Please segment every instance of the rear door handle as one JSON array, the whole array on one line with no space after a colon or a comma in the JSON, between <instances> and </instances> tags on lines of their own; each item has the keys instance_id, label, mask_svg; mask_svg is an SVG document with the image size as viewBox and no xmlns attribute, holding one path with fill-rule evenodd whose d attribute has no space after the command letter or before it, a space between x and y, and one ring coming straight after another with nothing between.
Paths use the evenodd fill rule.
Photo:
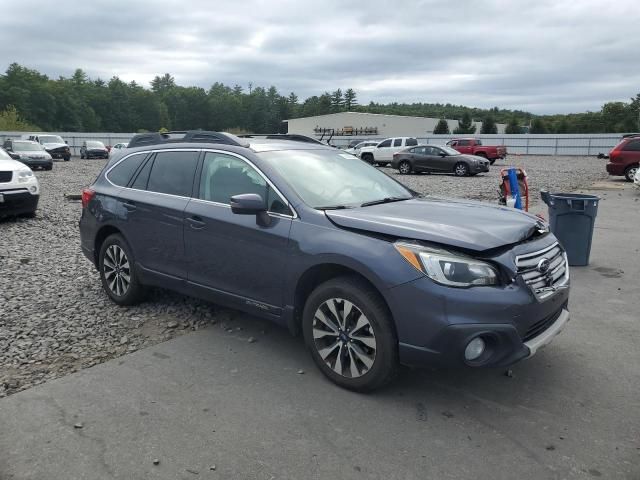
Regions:
<instances>
[{"instance_id":1,"label":"rear door handle","mask_svg":"<svg viewBox=\"0 0 640 480\"><path fill-rule=\"evenodd\" d=\"M126 210L130 212L133 211L135 211L137 207L136 206L134 203L125 202L123 205Z\"/></svg>"},{"instance_id":2,"label":"rear door handle","mask_svg":"<svg viewBox=\"0 0 640 480\"><path fill-rule=\"evenodd\" d=\"M186 219L192 229L197 230L203 229L206 225L202 218L198 216L193 216L191 217L187 217Z\"/></svg>"}]
</instances>

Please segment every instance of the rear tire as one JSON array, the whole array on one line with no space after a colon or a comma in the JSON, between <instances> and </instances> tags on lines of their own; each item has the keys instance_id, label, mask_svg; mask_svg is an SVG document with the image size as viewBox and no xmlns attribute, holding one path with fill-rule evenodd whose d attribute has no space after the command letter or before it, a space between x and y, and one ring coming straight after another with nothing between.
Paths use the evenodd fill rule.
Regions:
<instances>
[{"instance_id":1,"label":"rear tire","mask_svg":"<svg viewBox=\"0 0 640 480\"><path fill-rule=\"evenodd\" d=\"M625 179L629 182L633 182L634 178L635 175L639 167L638 163L635 165L631 165L627 167L624 173Z\"/></svg>"},{"instance_id":2,"label":"rear tire","mask_svg":"<svg viewBox=\"0 0 640 480\"><path fill-rule=\"evenodd\" d=\"M469 174L469 169L468 165L462 162L458 162L455 166L454 169L454 173L455 175L461 177L470 175Z\"/></svg>"},{"instance_id":3,"label":"rear tire","mask_svg":"<svg viewBox=\"0 0 640 480\"><path fill-rule=\"evenodd\" d=\"M145 290L143 286L138 282L137 275L135 271L135 261L130 248L124 238L119 234L113 234L105 239L101 246L99 256L99 272L104 290L114 303L121 305L133 305L139 303L144 296Z\"/></svg>"},{"instance_id":4,"label":"rear tire","mask_svg":"<svg viewBox=\"0 0 640 480\"><path fill-rule=\"evenodd\" d=\"M406 160L404 160L400 162L398 166L398 170L400 174L410 174L412 171L412 167L410 162Z\"/></svg>"},{"instance_id":5,"label":"rear tire","mask_svg":"<svg viewBox=\"0 0 640 480\"><path fill-rule=\"evenodd\" d=\"M390 312L378 292L358 276L345 276L332 279L318 286L307 299L303 314L303 331L305 342L315 363L325 376L338 385L347 389L360 392L372 391L383 386L392 380L398 371L398 342Z\"/></svg>"}]
</instances>

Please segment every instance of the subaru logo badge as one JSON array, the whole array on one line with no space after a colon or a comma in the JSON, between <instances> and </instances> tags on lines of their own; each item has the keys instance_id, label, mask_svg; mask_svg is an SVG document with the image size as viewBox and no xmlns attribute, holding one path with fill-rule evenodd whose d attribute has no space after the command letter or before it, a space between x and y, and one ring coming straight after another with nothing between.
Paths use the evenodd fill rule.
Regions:
<instances>
[{"instance_id":1,"label":"subaru logo badge","mask_svg":"<svg viewBox=\"0 0 640 480\"><path fill-rule=\"evenodd\" d=\"M544 274L548 271L550 266L550 261L546 258L542 258L537 265L537 269L540 273Z\"/></svg>"}]
</instances>

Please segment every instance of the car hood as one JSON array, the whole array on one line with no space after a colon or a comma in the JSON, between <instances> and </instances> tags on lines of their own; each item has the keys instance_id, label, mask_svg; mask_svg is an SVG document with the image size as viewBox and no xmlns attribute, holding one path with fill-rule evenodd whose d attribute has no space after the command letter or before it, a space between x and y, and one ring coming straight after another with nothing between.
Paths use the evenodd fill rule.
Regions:
<instances>
[{"instance_id":1,"label":"car hood","mask_svg":"<svg viewBox=\"0 0 640 480\"><path fill-rule=\"evenodd\" d=\"M0 171L11 171L26 170L29 168L21 162L14 160L10 160L0 159Z\"/></svg>"},{"instance_id":2,"label":"car hood","mask_svg":"<svg viewBox=\"0 0 640 480\"><path fill-rule=\"evenodd\" d=\"M420 240L475 251L483 251L523 241L538 230L544 228L540 220L534 216L516 209L469 201L430 197L350 209L325 211L327 217L337 225L342 227L388 235L399 238Z\"/></svg>"},{"instance_id":3,"label":"car hood","mask_svg":"<svg viewBox=\"0 0 640 480\"><path fill-rule=\"evenodd\" d=\"M63 147L67 147L68 145L64 143L44 143L41 145L43 145L45 149L50 150L59 148Z\"/></svg>"}]
</instances>

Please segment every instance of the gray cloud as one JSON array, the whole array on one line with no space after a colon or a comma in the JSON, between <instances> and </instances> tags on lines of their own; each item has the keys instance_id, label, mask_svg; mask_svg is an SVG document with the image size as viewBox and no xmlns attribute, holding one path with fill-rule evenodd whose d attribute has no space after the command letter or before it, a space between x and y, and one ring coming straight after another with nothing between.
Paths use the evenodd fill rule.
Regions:
<instances>
[{"instance_id":1,"label":"gray cloud","mask_svg":"<svg viewBox=\"0 0 640 480\"><path fill-rule=\"evenodd\" d=\"M301 98L339 88L355 88L361 102L442 102L484 107L496 106L545 113L597 110L607 101L626 100L640 91L640 66L635 59L640 49L640 36L636 34L640 13L634 0L620 0L613 5L603 0L539 0L535 2L495 0L445 2L400 0L391 4L378 0L363 3L328 0L323 2L281 1L186 1L68 0L61 2L4 0L0 24L0 70L13 60L54 77L71 75L75 68L83 68L91 77L109 78L114 75L146 85L155 75L171 72L179 84L209 87L215 80L230 85L276 86L284 94L294 90Z\"/></svg>"}]
</instances>

